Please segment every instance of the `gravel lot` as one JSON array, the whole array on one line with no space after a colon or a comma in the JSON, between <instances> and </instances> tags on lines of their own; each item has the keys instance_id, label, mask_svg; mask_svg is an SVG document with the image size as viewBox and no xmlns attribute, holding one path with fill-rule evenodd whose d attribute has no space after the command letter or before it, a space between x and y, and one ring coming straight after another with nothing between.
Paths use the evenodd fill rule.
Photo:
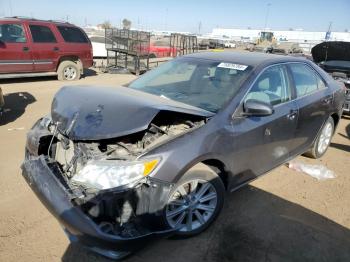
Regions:
<instances>
[{"instance_id":1,"label":"gravel lot","mask_svg":"<svg viewBox=\"0 0 350 262\"><path fill-rule=\"evenodd\" d=\"M314 160L299 156L298 160L308 163L325 165L336 173L337 178L320 182L311 177L284 167L280 167L245 187L229 195L222 213L212 227L199 236L186 240L164 239L150 245L124 261L294 261L350 261L350 118L344 116L341 120L329 150L322 159ZM0 183L1 187L0 194L0 261L109 261L78 246L70 244L58 223L43 206L29 188L21 176L20 166L23 159L26 133L39 117L49 112L52 97L61 86L69 84L50 78L37 78L33 79L0 80L0 84L6 97L6 111L0 119ZM124 75L96 74L91 70L89 76L68 85L95 85L116 86L132 80L134 76Z\"/></svg>"}]
</instances>

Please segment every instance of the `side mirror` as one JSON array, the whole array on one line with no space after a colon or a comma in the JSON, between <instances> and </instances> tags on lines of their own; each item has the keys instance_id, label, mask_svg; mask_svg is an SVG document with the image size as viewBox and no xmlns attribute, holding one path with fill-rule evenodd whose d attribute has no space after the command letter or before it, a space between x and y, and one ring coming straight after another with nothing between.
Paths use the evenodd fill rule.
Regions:
<instances>
[{"instance_id":1,"label":"side mirror","mask_svg":"<svg viewBox=\"0 0 350 262\"><path fill-rule=\"evenodd\" d=\"M273 106L271 104L267 103L258 100L252 99L250 99L246 101L243 106L243 115L246 116L265 116L272 115L274 112Z\"/></svg>"}]
</instances>

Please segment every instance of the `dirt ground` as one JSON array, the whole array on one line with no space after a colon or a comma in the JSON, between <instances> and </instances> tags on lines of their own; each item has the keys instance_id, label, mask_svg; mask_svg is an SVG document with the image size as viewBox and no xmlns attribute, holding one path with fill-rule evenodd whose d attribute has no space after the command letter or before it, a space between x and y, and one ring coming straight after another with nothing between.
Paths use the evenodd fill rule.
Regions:
<instances>
[{"instance_id":1,"label":"dirt ground","mask_svg":"<svg viewBox=\"0 0 350 262\"><path fill-rule=\"evenodd\" d=\"M204 233L194 238L182 240L165 239L152 243L124 261L302 261L350 261L350 118L342 118L329 150L321 160L313 160L303 157L297 159L303 162L324 165L335 172L337 178L324 181L318 181L309 176L294 171L282 166L240 190L228 195L224 209L216 222ZM60 87L68 84L51 78L28 79L0 81L0 85L6 95L6 111L0 120L0 261L109 261L89 252L77 245L70 245L58 222L47 211L29 188L21 176L20 166L23 159L26 133L37 119L48 112L53 95ZM103 85L112 86L128 82L135 77L128 75L91 74L71 85Z\"/></svg>"}]
</instances>

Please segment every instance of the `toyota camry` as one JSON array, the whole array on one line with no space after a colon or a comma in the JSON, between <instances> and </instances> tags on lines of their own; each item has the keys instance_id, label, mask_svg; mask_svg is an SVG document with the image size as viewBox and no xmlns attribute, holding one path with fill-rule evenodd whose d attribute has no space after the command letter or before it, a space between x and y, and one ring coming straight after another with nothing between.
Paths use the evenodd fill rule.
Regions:
<instances>
[{"instance_id":1,"label":"toyota camry","mask_svg":"<svg viewBox=\"0 0 350 262\"><path fill-rule=\"evenodd\" d=\"M23 176L41 201L61 224L70 240L110 258L122 258L157 238L173 235L188 237L201 233L215 220L223 207L226 191L231 192L303 153L316 159L325 154L341 115L345 90L317 65L303 58L244 52L201 52L174 59L147 73L125 86L112 88L80 86L61 88L54 97L50 114L38 120L28 134L23 165Z\"/></svg>"}]
</instances>

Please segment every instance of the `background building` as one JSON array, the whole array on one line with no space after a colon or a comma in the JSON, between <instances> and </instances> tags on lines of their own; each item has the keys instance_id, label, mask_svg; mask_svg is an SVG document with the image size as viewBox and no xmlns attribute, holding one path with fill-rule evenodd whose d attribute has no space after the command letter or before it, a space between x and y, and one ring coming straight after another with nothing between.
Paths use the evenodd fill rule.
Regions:
<instances>
[{"instance_id":1,"label":"background building","mask_svg":"<svg viewBox=\"0 0 350 262\"><path fill-rule=\"evenodd\" d=\"M327 32L317 32L305 31L300 29L280 31L278 30L272 30L263 30L266 31L273 32L275 39L279 42L294 42L299 43L302 48L306 51L310 51L313 46L317 44L326 40L326 36ZM260 36L262 30L254 29L237 29L215 28L210 35L210 37L222 39L231 39L237 41L255 42ZM350 42L350 32L330 32L328 41L345 41Z\"/></svg>"}]
</instances>

